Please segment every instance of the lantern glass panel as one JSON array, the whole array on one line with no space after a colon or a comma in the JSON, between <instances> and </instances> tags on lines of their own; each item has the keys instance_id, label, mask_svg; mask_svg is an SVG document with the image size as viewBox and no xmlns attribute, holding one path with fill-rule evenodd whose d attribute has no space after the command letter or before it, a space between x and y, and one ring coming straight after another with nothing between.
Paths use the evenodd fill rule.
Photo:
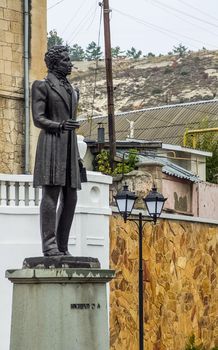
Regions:
<instances>
[{"instance_id":1,"label":"lantern glass panel","mask_svg":"<svg viewBox=\"0 0 218 350\"><path fill-rule=\"evenodd\" d=\"M148 202L146 202L146 204L148 211L151 216L155 214L156 210L156 201L152 201L152 202L150 201Z\"/></svg>"},{"instance_id":2,"label":"lantern glass panel","mask_svg":"<svg viewBox=\"0 0 218 350\"><path fill-rule=\"evenodd\" d=\"M160 216L161 213L163 208L164 202L165 201L158 201L157 204L156 215L159 216Z\"/></svg>"},{"instance_id":3,"label":"lantern glass panel","mask_svg":"<svg viewBox=\"0 0 218 350\"><path fill-rule=\"evenodd\" d=\"M135 200L133 199L125 198L127 199L122 198L124 199L117 199L116 202L117 200L117 205L120 213L125 213L130 214L133 208Z\"/></svg>"},{"instance_id":4,"label":"lantern glass panel","mask_svg":"<svg viewBox=\"0 0 218 350\"><path fill-rule=\"evenodd\" d=\"M135 199L128 199L127 202L127 210L126 208L127 213L131 213L135 202Z\"/></svg>"},{"instance_id":5,"label":"lantern glass panel","mask_svg":"<svg viewBox=\"0 0 218 350\"><path fill-rule=\"evenodd\" d=\"M124 199L119 199L115 200L117 201L117 205L120 213L121 211L121 213L125 212L126 208L126 199L122 198Z\"/></svg>"}]
</instances>

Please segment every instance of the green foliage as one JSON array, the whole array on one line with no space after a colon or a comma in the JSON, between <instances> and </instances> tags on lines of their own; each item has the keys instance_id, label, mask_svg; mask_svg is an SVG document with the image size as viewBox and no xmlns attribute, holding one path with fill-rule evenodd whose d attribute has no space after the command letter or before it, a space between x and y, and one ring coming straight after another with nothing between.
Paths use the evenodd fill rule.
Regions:
<instances>
[{"instance_id":1,"label":"green foliage","mask_svg":"<svg viewBox=\"0 0 218 350\"><path fill-rule=\"evenodd\" d=\"M180 43L178 46L174 46L173 49L173 53L177 55L179 55L179 57L183 57L187 52L187 49L189 49Z\"/></svg>"},{"instance_id":2,"label":"green foliage","mask_svg":"<svg viewBox=\"0 0 218 350\"><path fill-rule=\"evenodd\" d=\"M187 344L186 345L185 350L206 350L204 346L202 344L198 345L195 344L195 335L191 335Z\"/></svg>"},{"instance_id":3,"label":"green foliage","mask_svg":"<svg viewBox=\"0 0 218 350\"><path fill-rule=\"evenodd\" d=\"M185 350L206 350L206 348L203 344L196 345L195 340L195 335L191 335L187 343L186 344ZM208 350L218 350L218 347L216 346L211 349L207 349Z\"/></svg>"},{"instance_id":4,"label":"green foliage","mask_svg":"<svg viewBox=\"0 0 218 350\"><path fill-rule=\"evenodd\" d=\"M114 47L116 48L111 48L111 52L112 58L117 58L122 55L123 55L125 51L121 51L121 48L118 46Z\"/></svg>"},{"instance_id":5,"label":"green foliage","mask_svg":"<svg viewBox=\"0 0 218 350\"><path fill-rule=\"evenodd\" d=\"M135 149L130 149L127 156L124 160L124 162L120 162L116 164L115 169L112 171L110 164L110 159L109 152L105 150L102 150L96 157L96 161L97 167L96 165L96 170L101 172L105 174L114 176L120 174L125 174L135 169L136 164L138 160L138 151Z\"/></svg>"},{"instance_id":6,"label":"green foliage","mask_svg":"<svg viewBox=\"0 0 218 350\"><path fill-rule=\"evenodd\" d=\"M112 170L110 164L109 152L105 150L102 150L96 157L96 164L97 162L96 170L108 175L112 175Z\"/></svg>"},{"instance_id":7,"label":"green foliage","mask_svg":"<svg viewBox=\"0 0 218 350\"><path fill-rule=\"evenodd\" d=\"M70 53L70 57L72 61L83 61L85 57L85 53L82 47L77 44L75 44L71 47L70 47L69 51Z\"/></svg>"},{"instance_id":8,"label":"green foliage","mask_svg":"<svg viewBox=\"0 0 218 350\"><path fill-rule=\"evenodd\" d=\"M142 53L142 52L141 50L137 51L133 46L131 49L126 51L126 56L133 59L137 59L141 57Z\"/></svg>"},{"instance_id":9,"label":"green foliage","mask_svg":"<svg viewBox=\"0 0 218 350\"><path fill-rule=\"evenodd\" d=\"M199 133L197 141L196 148L201 150L211 152L213 153L212 157L207 157L206 162L206 181L214 183L218 183L218 179L216 175L218 174L218 132L208 132L200 134ZM206 118L199 123L199 127L196 129L206 129L210 127L208 118ZM192 146L192 140L191 136L189 136L188 141L188 146Z\"/></svg>"},{"instance_id":10,"label":"green foliage","mask_svg":"<svg viewBox=\"0 0 218 350\"><path fill-rule=\"evenodd\" d=\"M155 54L151 52L150 51L147 55L147 57L155 57ZM160 58L160 55L159 56Z\"/></svg>"},{"instance_id":11,"label":"green foliage","mask_svg":"<svg viewBox=\"0 0 218 350\"><path fill-rule=\"evenodd\" d=\"M101 58L102 54L101 47L97 45L93 40L88 46L86 49L85 53L85 57L88 61L97 60Z\"/></svg>"},{"instance_id":12,"label":"green foliage","mask_svg":"<svg viewBox=\"0 0 218 350\"><path fill-rule=\"evenodd\" d=\"M57 45L63 45L64 42L62 38L58 36L57 32L54 28L53 30L51 30L47 36L47 49L49 49L54 46Z\"/></svg>"}]
</instances>

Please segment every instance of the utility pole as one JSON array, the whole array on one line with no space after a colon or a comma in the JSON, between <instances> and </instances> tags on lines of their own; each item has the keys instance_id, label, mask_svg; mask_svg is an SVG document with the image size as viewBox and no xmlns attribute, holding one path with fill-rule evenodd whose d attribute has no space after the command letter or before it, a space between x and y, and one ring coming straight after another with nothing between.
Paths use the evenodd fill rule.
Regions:
<instances>
[{"instance_id":1,"label":"utility pole","mask_svg":"<svg viewBox=\"0 0 218 350\"><path fill-rule=\"evenodd\" d=\"M105 51L106 76L107 84L107 88L108 110L108 123L109 139L110 159L112 170L114 165L114 160L116 153L116 148L115 125L114 110L113 87L112 64L111 46L110 25L110 17L109 0L103 0L104 26Z\"/></svg>"}]
</instances>

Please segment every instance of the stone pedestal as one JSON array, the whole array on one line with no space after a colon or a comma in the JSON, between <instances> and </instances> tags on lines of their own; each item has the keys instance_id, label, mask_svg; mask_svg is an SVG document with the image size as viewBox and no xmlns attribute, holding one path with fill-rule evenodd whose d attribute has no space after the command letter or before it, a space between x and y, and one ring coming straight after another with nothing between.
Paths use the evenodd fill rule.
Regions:
<instances>
[{"instance_id":1,"label":"stone pedestal","mask_svg":"<svg viewBox=\"0 0 218 350\"><path fill-rule=\"evenodd\" d=\"M8 270L5 275L13 284L13 299L12 318L10 350L101 350L109 350L109 332L107 302L106 285L114 276L114 271L89 268L63 268L30 268L18 270Z\"/></svg>"}]
</instances>

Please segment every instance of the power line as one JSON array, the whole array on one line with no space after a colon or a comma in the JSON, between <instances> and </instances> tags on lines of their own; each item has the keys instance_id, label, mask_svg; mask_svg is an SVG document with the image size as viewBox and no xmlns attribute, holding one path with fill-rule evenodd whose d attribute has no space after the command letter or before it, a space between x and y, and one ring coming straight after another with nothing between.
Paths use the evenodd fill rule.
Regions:
<instances>
[{"instance_id":1,"label":"power line","mask_svg":"<svg viewBox=\"0 0 218 350\"><path fill-rule=\"evenodd\" d=\"M191 8L206 16L207 16L212 19L216 21L218 21L218 18L215 17L210 14L203 11L201 9L194 6L189 3L185 2L187 1L181 0L176 0L179 2L184 4L190 8Z\"/></svg>"},{"instance_id":2,"label":"power line","mask_svg":"<svg viewBox=\"0 0 218 350\"><path fill-rule=\"evenodd\" d=\"M200 40L192 38L186 35L180 33L172 32L172 31L159 26L155 25L140 18L135 17L117 9L113 8L113 10L121 14L122 15L126 16L139 23L147 27L150 27L157 31L161 32L164 34L173 38L176 38L178 41L178 37L176 37L170 33L172 33L178 35L180 39L181 36L189 40L193 41L206 45L206 43ZM207 44L216 48L218 46L216 46L212 44ZM197 46L193 45L191 46L195 46L195 47Z\"/></svg>"},{"instance_id":3,"label":"power line","mask_svg":"<svg viewBox=\"0 0 218 350\"><path fill-rule=\"evenodd\" d=\"M188 17L190 17L196 20L204 23L214 27L218 28L218 25L212 23L206 20L202 19L201 19L198 17L185 12L185 11L177 9L169 5L165 4L158 0L152 0L157 3L161 6L166 7L176 12L178 12Z\"/></svg>"},{"instance_id":4,"label":"power line","mask_svg":"<svg viewBox=\"0 0 218 350\"><path fill-rule=\"evenodd\" d=\"M82 26L83 28L84 23L90 15L93 16L92 15L95 11L95 8L94 11L91 11L92 10L92 5L88 10L85 15L82 19L77 27L77 30L76 31L69 42L69 44L72 43L72 42L81 30ZM90 14L90 10L91 12L91 14Z\"/></svg>"},{"instance_id":5,"label":"power line","mask_svg":"<svg viewBox=\"0 0 218 350\"><path fill-rule=\"evenodd\" d=\"M57 2L53 5L47 8L49 9L46 10L49 10L55 7L64 1L66 0L61 0Z\"/></svg>"},{"instance_id":6,"label":"power line","mask_svg":"<svg viewBox=\"0 0 218 350\"><path fill-rule=\"evenodd\" d=\"M73 15L65 27L61 33L62 36L66 30L72 22L74 19L75 21L76 16L77 16L81 9L88 0L84 0L86 1L83 1L81 5L76 12L76 13L73 14Z\"/></svg>"},{"instance_id":7,"label":"power line","mask_svg":"<svg viewBox=\"0 0 218 350\"><path fill-rule=\"evenodd\" d=\"M92 25L94 21L97 11L98 4L96 4L96 5L93 17L85 30L87 31ZM98 3L98 0L97 1Z\"/></svg>"},{"instance_id":8,"label":"power line","mask_svg":"<svg viewBox=\"0 0 218 350\"><path fill-rule=\"evenodd\" d=\"M150 29L154 29L155 31L160 32L160 33L177 40L180 41L180 36L177 37L177 36L171 34L172 32L163 28L150 23L143 20L139 18L137 18L133 16L123 12L117 9L113 8L114 11L120 13L120 14L129 18L136 22L136 23L141 24L145 26ZM193 45L194 46L197 48L198 48L197 46Z\"/></svg>"},{"instance_id":9,"label":"power line","mask_svg":"<svg viewBox=\"0 0 218 350\"><path fill-rule=\"evenodd\" d=\"M174 16L178 18L182 21L191 25L195 27L197 27L204 31L204 32L208 32L208 33L217 37L218 35L218 34L215 33L205 28L200 26L195 23L193 23L181 17L177 14L174 13ZM168 9L164 8L166 7L160 6L157 4L152 3L155 7L159 8L168 13L172 13L172 10ZM177 0L179 1L181 0Z\"/></svg>"}]
</instances>

